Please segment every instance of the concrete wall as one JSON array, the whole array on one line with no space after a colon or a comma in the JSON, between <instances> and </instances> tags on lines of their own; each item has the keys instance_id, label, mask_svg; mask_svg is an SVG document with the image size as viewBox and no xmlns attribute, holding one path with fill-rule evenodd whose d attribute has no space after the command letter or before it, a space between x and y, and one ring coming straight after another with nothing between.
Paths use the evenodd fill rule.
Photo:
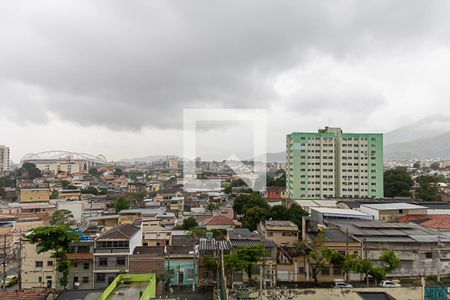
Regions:
<instances>
[{"instance_id":1,"label":"concrete wall","mask_svg":"<svg viewBox=\"0 0 450 300\"><path fill-rule=\"evenodd\" d=\"M357 292L386 292L395 299L400 300L422 300L423 290L421 287L414 287L412 288L371 288L337 289L302 289L280 290L265 290L262 299L265 300L318 300L334 300L338 299L353 300L361 300L361 298Z\"/></svg>"}]
</instances>

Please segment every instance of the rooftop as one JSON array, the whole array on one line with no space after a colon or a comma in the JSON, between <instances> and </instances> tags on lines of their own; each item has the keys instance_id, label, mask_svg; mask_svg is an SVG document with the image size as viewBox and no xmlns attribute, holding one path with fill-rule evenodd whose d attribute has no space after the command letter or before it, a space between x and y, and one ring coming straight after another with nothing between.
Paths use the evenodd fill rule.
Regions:
<instances>
[{"instance_id":1,"label":"rooftop","mask_svg":"<svg viewBox=\"0 0 450 300\"><path fill-rule=\"evenodd\" d=\"M261 234L257 231L255 231L251 232L248 228L235 228L232 230L228 231L228 236L229 234L230 239L237 239L250 238L252 239L259 238L257 239L261 238Z\"/></svg>"},{"instance_id":2,"label":"rooftop","mask_svg":"<svg viewBox=\"0 0 450 300\"><path fill-rule=\"evenodd\" d=\"M235 225L235 222L231 219L225 216L220 215L218 216L214 216L203 221L203 224L206 225Z\"/></svg>"},{"instance_id":3,"label":"rooftop","mask_svg":"<svg viewBox=\"0 0 450 300\"><path fill-rule=\"evenodd\" d=\"M436 214L438 215L432 214L409 214L411 215L402 216L399 220L400 223L408 222L412 222L428 228L441 229L450 229L450 215L446 214Z\"/></svg>"},{"instance_id":4,"label":"rooftop","mask_svg":"<svg viewBox=\"0 0 450 300\"><path fill-rule=\"evenodd\" d=\"M265 227L289 227L294 230L298 230L298 226L294 223L292 221L284 220L265 220L264 223Z\"/></svg>"},{"instance_id":5,"label":"rooftop","mask_svg":"<svg viewBox=\"0 0 450 300\"><path fill-rule=\"evenodd\" d=\"M140 228L130 224L120 224L100 235L97 239L97 240L122 239L126 239L128 240L136 234L140 229Z\"/></svg>"},{"instance_id":6,"label":"rooftop","mask_svg":"<svg viewBox=\"0 0 450 300\"><path fill-rule=\"evenodd\" d=\"M377 210L390 210L409 209L426 209L426 207L418 205L407 203L402 203L404 202L400 203L390 203L370 204L365 204L361 205L361 207L365 207Z\"/></svg>"},{"instance_id":7,"label":"rooftop","mask_svg":"<svg viewBox=\"0 0 450 300\"><path fill-rule=\"evenodd\" d=\"M397 242L401 243L406 242L412 243L417 242L436 242L438 238L438 233L431 229L412 223L386 223L376 220L329 220L327 224L338 228L345 233L347 231L352 235L362 241L371 242ZM450 242L450 237L441 234L441 242Z\"/></svg>"},{"instance_id":8,"label":"rooftop","mask_svg":"<svg viewBox=\"0 0 450 300\"><path fill-rule=\"evenodd\" d=\"M365 216L369 217L369 215L363 212L351 209L334 208L320 207L312 207L311 210L313 210L323 214L343 215L363 216Z\"/></svg>"}]
</instances>

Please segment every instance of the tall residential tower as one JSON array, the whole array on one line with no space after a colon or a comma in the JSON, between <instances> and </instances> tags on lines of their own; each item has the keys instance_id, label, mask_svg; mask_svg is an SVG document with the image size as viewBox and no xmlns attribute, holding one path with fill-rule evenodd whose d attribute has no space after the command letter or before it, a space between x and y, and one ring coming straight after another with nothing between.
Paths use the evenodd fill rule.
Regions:
<instances>
[{"instance_id":1,"label":"tall residential tower","mask_svg":"<svg viewBox=\"0 0 450 300\"><path fill-rule=\"evenodd\" d=\"M10 158L9 147L2 145L0 145L0 174L3 174L9 171L10 167Z\"/></svg>"},{"instance_id":2,"label":"tall residential tower","mask_svg":"<svg viewBox=\"0 0 450 300\"><path fill-rule=\"evenodd\" d=\"M287 135L286 152L287 157L286 170L286 197L293 199L320 199L338 197L350 198L354 197L363 198L383 198L383 134L357 133L343 133L341 129L327 127L315 133L296 132Z\"/></svg>"}]
</instances>

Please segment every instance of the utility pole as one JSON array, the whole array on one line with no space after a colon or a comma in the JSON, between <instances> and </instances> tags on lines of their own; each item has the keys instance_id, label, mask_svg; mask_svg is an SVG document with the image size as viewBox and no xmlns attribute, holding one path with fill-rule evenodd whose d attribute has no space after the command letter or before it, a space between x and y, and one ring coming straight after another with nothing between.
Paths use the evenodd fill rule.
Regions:
<instances>
[{"instance_id":1,"label":"utility pole","mask_svg":"<svg viewBox=\"0 0 450 300\"><path fill-rule=\"evenodd\" d=\"M22 236L20 236L19 241L18 258L18 276L19 290L23 289L22 288L22 280L21 276L22 266Z\"/></svg>"},{"instance_id":2,"label":"utility pole","mask_svg":"<svg viewBox=\"0 0 450 300\"><path fill-rule=\"evenodd\" d=\"M260 265L260 277L259 294L259 299L262 300L263 284L263 271L264 273L263 268L264 270L263 265Z\"/></svg>"},{"instance_id":3,"label":"utility pole","mask_svg":"<svg viewBox=\"0 0 450 300\"><path fill-rule=\"evenodd\" d=\"M437 247L438 261L437 278L437 282L440 282L441 272L441 256L440 249L441 241L440 230L438 226L438 242Z\"/></svg>"},{"instance_id":4,"label":"utility pole","mask_svg":"<svg viewBox=\"0 0 450 300\"><path fill-rule=\"evenodd\" d=\"M6 235L4 235L3 250L3 281L2 288L5 289L6 289L5 280L6 282Z\"/></svg>"}]
</instances>

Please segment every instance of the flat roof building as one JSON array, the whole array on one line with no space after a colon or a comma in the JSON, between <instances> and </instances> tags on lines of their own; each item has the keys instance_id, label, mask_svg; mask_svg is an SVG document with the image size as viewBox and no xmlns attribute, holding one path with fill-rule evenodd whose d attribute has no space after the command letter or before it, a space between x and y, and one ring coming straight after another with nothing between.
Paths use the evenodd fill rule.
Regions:
<instances>
[{"instance_id":1,"label":"flat roof building","mask_svg":"<svg viewBox=\"0 0 450 300\"><path fill-rule=\"evenodd\" d=\"M405 203L381 203L379 204L364 204L360 206L359 210L373 216L375 220L380 220L384 222L394 222L398 221L400 217L411 214L427 214L427 207L422 206L413 204Z\"/></svg>"}]
</instances>

